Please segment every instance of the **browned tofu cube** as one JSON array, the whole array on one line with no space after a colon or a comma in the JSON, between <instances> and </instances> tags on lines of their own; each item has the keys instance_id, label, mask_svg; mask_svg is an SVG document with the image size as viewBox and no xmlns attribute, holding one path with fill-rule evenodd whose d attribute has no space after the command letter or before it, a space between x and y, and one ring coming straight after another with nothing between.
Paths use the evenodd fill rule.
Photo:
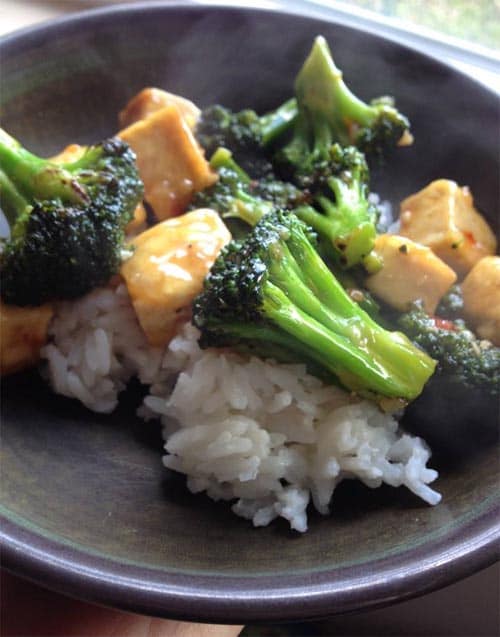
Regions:
<instances>
[{"instance_id":1,"label":"browned tofu cube","mask_svg":"<svg viewBox=\"0 0 500 637\"><path fill-rule=\"evenodd\" d=\"M400 311L407 311L413 302L421 300L424 308L429 314L433 314L441 298L456 280L456 273L427 247L416 243L405 237L395 235L383 234L376 238L374 249L374 254L381 258L383 266L379 271L367 278L365 282L368 289L391 306Z\"/></svg>"},{"instance_id":2,"label":"browned tofu cube","mask_svg":"<svg viewBox=\"0 0 500 637\"><path fill-rule=\"evenodd\" d=\"M136 207L132 218L126 226L125 229L126 234L130 237L138 234L146 229L146 225L147 219L146 211L143 204L139 203Z\"/></svg>"},{"instance_id":3,"label":"browned tofu cube","mask_svg":"<svg viewBox=\"0 0 500 637\"><path fill-rule=\"evenodd\" d=\"M189 127L193 130L200 115L200 109L191 101L183 97L165 91L157 88L145 88L130 100L125 107L119 114L119 121L121 128L126 127L140 120L148 117L162 108L173 105L177 107Z\"/></svg>"},{"instance_id":4,"label":"browned tofu cube","mask_svg":"<svg viewBox=\"0 0 500 637\"><path fill-rule=\"evenodd\" d=\"M71 163L76 161L81 158L85 151L87 147L77 144L71 144L66 147L60 152L56 155L50 158L54 163L62 164L63 163Z\"/></svg>"},{"instance_id":5,"label":"browned tofu cube","mask_svg":"<svg viewBox=\"0 0 500 637\"><path fill-rule=\"evenodd\" d=\"M191 131L185 122L176 106L167 106L148 117L133 124L120 132L119 136L130 145L136 154L139 173L144 184L146 201L150 204L159 221L178 215L184 211L195 192L205 189L216 181L217 175L212 171Z\"/></svg>"},{"instance_id":6,"label":"browned tofu cube","mask_svg":"<svg viewBox=\"0 0 500 637\"><path fill-rule=\"evenodd\" d=\"M48 326L53 314L52 306L48 304L36 307L21 307L0 303L0 366L1 374L5 375L20 371L36 364L39 359L41 347L46 343Z\"/></svg>"},{"instance_id":7,"label":"browned tofu cube","mask_svg":"<svg viewBox=\"0 0 500 637\"><path fill-rule=\"evenodd\" d=\"M204 279L223 246L230 241L231 235L217 213L209 209L199 209L155 225L133 239L132 244L134 248L132 256L122 265L121 273L127 285L128 291L140 323L150 343L154 346L161 346L167 344L175 334L179 322L186 320L189 315L191 303L202 289Z\"/></svg>"},{"instance_id":8,"label":"browned tofu cube","mask_svg":"<svg viewBox=\"0 0 500 637\"><path fill-rule=\"evenodd\" d=\"M467 187L460 187L453 181L442 179L430 183L427 187L405 199L400 205L400 234L429 247L462 278L482 257L496 253L496 239L491 229L483 217L474 207L472 195Z\"/></svg>"},{"instance_id":9,"label":"browned tofu cube","mask_svg":"<svg viewBox=\"0 0 500 637\"><path fill-rule=\"evenodd\" d=\"M500 347L500 256L490 256L482 259L474 266L462 283L465 319L475 330L480 338L486 339Z\"/></svg>"}]
</instances>

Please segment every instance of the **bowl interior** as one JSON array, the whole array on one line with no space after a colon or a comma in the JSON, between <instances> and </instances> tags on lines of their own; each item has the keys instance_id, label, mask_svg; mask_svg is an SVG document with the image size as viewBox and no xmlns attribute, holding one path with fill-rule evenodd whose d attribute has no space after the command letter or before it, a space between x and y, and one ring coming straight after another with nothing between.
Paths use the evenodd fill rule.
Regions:
<instances>
[{"instance_id":1,"label":"bowl interior","mask_svg":"<svg viewBox=\"0 0 500 637\"><path fill-rule=\"evenodd\" d=\"M112 417L101 417L49 392L35 371L10 377L3 382L1 511L4 517L8 565L15 570L75 594L149 612L228 620L310 617L387 601L432 588L486 564L492 557L491 536L498 489L498 457L491 447L477 449L472 456L453 463L439 458L441 505L432 509L401 489L370 490L354 483L340 485L329 518L311 514L309 532L298 537L279 522L258 531L231 513L229 506L187 493L182 478L161 468L161 438L156 425L139 422L133 414L141 393L135 386ZM236 108L249 106L264 112L289 96L294 77L316 34L323 33L354 91L365 98L391 93L411 119L416 142L373 173L375 190L394 204L439 176L470 185L478 206L495 223L498 194L497 144L498 112L495 96L458 73L402 46L339 25L274 12L152 5L148 7L109 10L5 39L2 45L2 126L36 152L51 155L70 142L94 142L117 131L117 112L143 86L157 86L184 95L202 106L217 102ZM399 582L376 578L387 569L399 575ZM194 610L195 593L202 600Z\"/></svg>"}]
</instances>

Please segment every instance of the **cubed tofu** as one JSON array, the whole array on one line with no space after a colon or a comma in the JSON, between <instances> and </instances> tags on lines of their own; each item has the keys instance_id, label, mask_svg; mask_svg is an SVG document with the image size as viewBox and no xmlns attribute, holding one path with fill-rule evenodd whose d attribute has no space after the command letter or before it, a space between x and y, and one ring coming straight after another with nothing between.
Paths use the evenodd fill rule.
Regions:
<instances>
[{"instance_id":1,"label":"cubed tofu","mask_svg":"<svg viewBox=\"0 0 500 637\"><path fill-rule=\"evenodd\" d=\"M81 158L85 151L87 147L77 144L70 144L61 151L56 155L49 159L54 162L59 164L66 163L71 163L76 161Z\"/></svg>"},{"instance_id":2,"label":"cubed tofu","mask_svg":"<svg viewBox=\"0 0 500 637\"><path fill-rule=\"evenodd\" d=\"M166 106L174 105L178 108L182 116L191 130L194 129L201 112L199 108L191 101L183 97L165 91L157 88L150 87L142 90L129 101L125 107L119 114L119 123L122 128L126 127L142 119L144 119Z\"/></svg>"},{"instance_id":3,"label":"cubed tofu","mask_svg":"<svg viewBox=\"0 0 500 637\"><path fill-rule=\"evenodd\" d=\"M48 304L36 307L21 307L0 303L0 370L2 375L14 373L35 365L39 361L41 347L46 343L48 326L53 314L52 306Z\"/></svg>"},{"instance_id":4,"label":"cubed tofu","mask_svg":"<svg viewBox=\"0 0 500 637\"><path fill-rule=\"evenodd\" d=\"M480 213L474 207L472 195L467 187L461 187L451 180L442 179L431 182L427 187L405 199L400 205L400 234L429 247L462 278L484 256L494 254L496 249L496 238L488 224Z\"/></svg>"},{"instance_id":5,"label":"cubed tofu","mask_svg":"<svg viewBox=\"0 0 500 637\"><path fill-rule=\"evenodd\" d=\"M160 221L177 215L183 212L195 192L206 188L216 181L217 175L212 171L191 131L175 105L165 107L143 120L138 121L120 132L119 136L130 145L136 154L139 173L145 187L145 198Z\"/></svg>"},{"instance_id":6,"label":"cubed tofu","mask_svg":"<svg viewBox=\"0 0 500 637\"><path fill-rule=\"evenodd\" d=\"M230 241L231 235L217 213L209 209L199 209L155 225L132 240L134 250L132 256L122 265L121 273L127 285L128 291L140 323L151 345L162 346L168 343L175 334L178 324L189 316L191 303L202 289L204 279L223 246Z\"/></svg>"},{"instance_id":7,"label":"cubed tofu","mask_svg":"<svg viewBox=\"0 0 500 637\"><path fill-rule=\"evenodd\" d=\"M465 319L475 330L480 337L500 346L500 256L490 256L482 259L474 266L462 283Z\"/></svg>"},{"instance_id":8,"label":"cubed tofu","mask_svg":"<svg viewBox=\"0 0 500 637\"><path fill-rule=\"evenodd\" d=\"M130 236L134 236L145 230L147 225L147 217L145 208L143 204L139 203L136 207L132 218L126 226L125 229L126 235Z\"/></svg>"},{"instance_id":9,"label":"cubed tofu","mask_svg":"<svg viewBox=\"0 0 500 637\"><path fill-rule=\"evenodd\" d=\"M433 314L441 298L455 281L457 277L454 271L427 247L414 242L405 237L395 235L381 234L375 239L374 254L382 260L383 266L379 271L367 278L365 282L368 289L389 305L400 311L407 311L413 302L421 300L424 308L429 314Z\"/></svg>"}]
</instances>

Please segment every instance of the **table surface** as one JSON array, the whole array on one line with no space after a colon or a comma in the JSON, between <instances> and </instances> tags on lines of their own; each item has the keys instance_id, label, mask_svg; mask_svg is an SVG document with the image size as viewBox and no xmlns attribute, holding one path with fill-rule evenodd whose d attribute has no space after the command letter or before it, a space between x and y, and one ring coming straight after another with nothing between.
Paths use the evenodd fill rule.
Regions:
<instances>
[{"instance_id":1,"label":"table surface","mask_svg":"<svg viewBox=\"0 0 500 637\"><path fill-rule=\"evenodd\" d=\"M497 637L500 633L500 565L497 564L462 581L434 593L383 609L345 616L315 625L324 637L363 636L383 635L387 637L392 636L432 637L436 636L463 637ZM114 0L101 1L97 0L0 0L0 35L39 22L55 18L61 15L118 2Z\"/></svg>"}]
</instances>

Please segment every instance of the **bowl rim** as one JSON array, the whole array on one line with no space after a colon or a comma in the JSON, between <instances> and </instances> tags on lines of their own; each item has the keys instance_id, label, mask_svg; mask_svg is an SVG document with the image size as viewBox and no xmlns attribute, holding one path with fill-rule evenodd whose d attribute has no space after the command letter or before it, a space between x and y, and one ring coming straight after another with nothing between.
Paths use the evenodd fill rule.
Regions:
<instances>
[{"instance_id":1,"label":"bowl rim","mask_svg":"<svg viewBox=\"0 0 500 637\"><path fill-rule=\"evenodd\" d=\"M369 574L359 565L308 574L306 586L303 575L280 576L260 575L245 579L237 576L222 576L171 573L118 562L47 537L0 510L0 547L4 569L63 594L114 607L154 616L166 616L184 620L229 623L315 619L340 613L384 606L434 591L487 567L500 559L500 505L497 501L475 518L456 528L445 538L372 562L377 569ZM317 5L309 5L300 10L294 5L289 9L276 3L258 3L251 7L247 3L188 1L159 2L147 1L123 3L76 12L0 36L0 47L15 46L26 38L42 38L50 31L125 13L161 12L213 10L263 12L321 20L356 31L363 31L382 41L390 41L398 47L415 51L412 47L364 28L345 24L337 14L334 18ZM420 56L448 68L446 64L431 55L417 51ZM453 72L478 85L476 79L454 67ZM481 84L482 90L492 95L496 94Z\"/></svg>"},{"instance_id":2,"label":"bowl rim","mask_svg":"<svg viewBox=\"0 0 500 637\"><path fill-rule=\"evenodd\" d=\"M3 568L57 592L97 603L152 616L166 616L183 620L229 623L294 620L306 620L364 609L381 607L431 592L466 577L495 563L500 557L500 507L492 506L481 515L430 545L426 544L372 562L373 571L368 572L361 566L332 569L308 575L306 586L303 576L258 575L249 579L228 575L221 576L171 573L123 563L90 553L44 536L0 513L0 541Z\"/></svg>"}]
</instances>

